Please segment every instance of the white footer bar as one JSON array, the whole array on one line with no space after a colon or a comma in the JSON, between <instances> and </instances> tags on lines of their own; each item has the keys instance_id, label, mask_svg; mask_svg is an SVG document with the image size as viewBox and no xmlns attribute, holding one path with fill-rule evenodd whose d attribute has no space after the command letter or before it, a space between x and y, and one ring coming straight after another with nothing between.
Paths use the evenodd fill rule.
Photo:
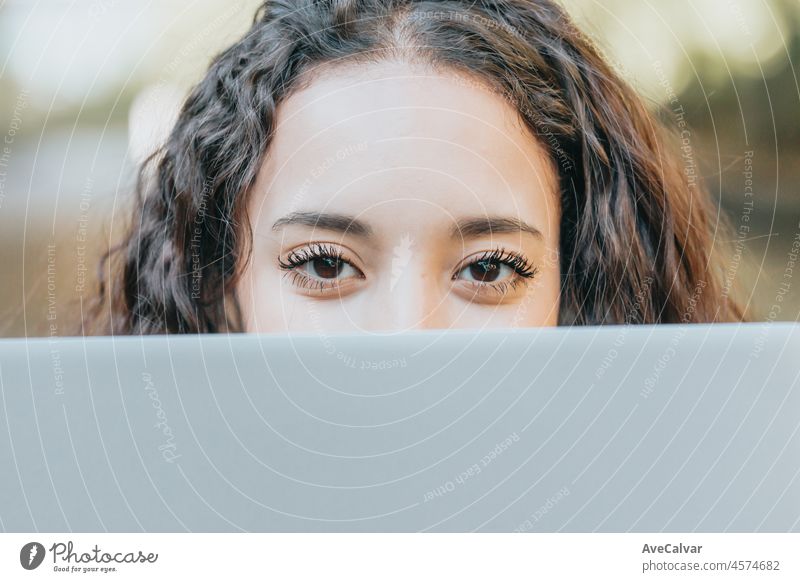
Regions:
<instances>
[{"instance_id":1,"label":"white footer bar","mask_svg":"<svg viewBox=\"0 0 800 582\"><path fill-rule=\"evenodd\" d=\"M616 580L663 580L712 581L738 580L779 581L800 580L800 534L377 534L0 534L0 580L179 580L194 579L308 581L421 581Z\"/></svg>"}]
</instances>

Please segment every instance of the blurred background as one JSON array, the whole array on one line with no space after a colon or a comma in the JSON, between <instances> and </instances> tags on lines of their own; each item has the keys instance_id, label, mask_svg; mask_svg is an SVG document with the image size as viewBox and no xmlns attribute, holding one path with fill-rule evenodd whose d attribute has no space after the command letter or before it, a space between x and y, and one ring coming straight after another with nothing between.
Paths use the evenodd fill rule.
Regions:
<instances>
[{"instance_id":1,"label":"blurred background","mask_svg":"<svg viewBox=\"0 0 800 582\"><path fill-rule=\"evenodd\" d=\"M213 55L239 38L252 20L258 1L0 0L0 289L0 336L69 335L76 331L71 325L92 294L98 254L116 235L113 222L127 210L136 163L162 138L189 87L200 78ZM795 321L800 318L800 6L798 0L678 0L671 2L620 0L565 0L563 4L619 71L673 127L681 114L690 127L692 152L722 214L731 221L734 252L726 277L739 284L757 319Z\"/></svg>"}]
</instances>

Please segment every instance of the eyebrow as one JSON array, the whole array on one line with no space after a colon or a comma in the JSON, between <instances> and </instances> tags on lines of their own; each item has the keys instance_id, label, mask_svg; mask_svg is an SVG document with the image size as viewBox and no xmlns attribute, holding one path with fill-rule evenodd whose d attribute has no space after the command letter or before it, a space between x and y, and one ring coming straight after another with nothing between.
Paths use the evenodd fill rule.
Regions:
<instances>
[{"instance_id":1,"label":"eyebrow","mask_svg":"<svg viewBox=\"0 0 800 582\"><path fill-rule=\"evenodd\" d=\"M543 238L541 231L533 226L515 218L507 217L497 217L488 216L482 217L466 218L458 221L451 231L451 238L468 238L486 235L523 232L528 233L538 238Z\"/></svg>"},{"instance_id":2,"label":"eyebrow","mask_svg":"<svg viewBox=\"0 0 800 582\"><path fill-rule=\"evenodd\" d=\"M332 213L312 212L293 212L277 220L272 227L273 231L284 225L302 225L322 229L346 233L362 237L372 237L373 231L371 227L353 216Z\"/></svg>"},{"instance_id":3,"label":"eyebrow","mask_svg":"<svg viewBox=\"0 0 800 582\"><path fill-rule=\"evenodd\" d=\"M351 234L355 236L369 238L375 233L369 225L353 216L341 214L305 211L306 212L293 212L277 220L272 226L272 230L276 230L282 226L289 225L299 225ZM515 218L507 217L487 216L485 217L472 217L460 219L451 230L450 234L451 238L472 238L485 235L524 232L539 238L543 238L541 231L535 227Z\"/></svg>"}]
</instances>

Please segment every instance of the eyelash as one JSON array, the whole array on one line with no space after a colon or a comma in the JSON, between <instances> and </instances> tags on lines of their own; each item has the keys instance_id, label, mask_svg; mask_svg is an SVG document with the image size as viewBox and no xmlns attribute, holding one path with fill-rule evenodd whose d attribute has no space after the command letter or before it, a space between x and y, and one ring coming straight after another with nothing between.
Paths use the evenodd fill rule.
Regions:
<instances>
[{"instance_id":1,"label":"eyelash","mask_svg":"<svg viewBox=\"0 0 800 582\"><path fill-rule=\"evenodd\" d=\"M496 291L501 296L511 289L515 289L521 284L534 278L538 273L538 268L532 265L520 254L499 247L490 251L486 251L479 256L460 266L456 271L452 279L455 280L460 272L472 265L483 261L496 262L505 265L514 270L516 276L510 280L496 283L483 283L472 281L466 281L475 289Z\"/></svg>"},{"instance_id":2,"label":"eyelash","mask_svg":"<svg viewBox=\"0 0 800 582\"><path fill-rule=\"evenodd\" d=\"M292 283L302 288L317 290L322 290L337 286L335 280L327 281L310 277L296 270L309 262L318 259L330 259L344 262L352 267L352 262L346 259L343 253L334 246L321 243L314 243L307 247L290 252L285 261L278 259L279 267L292 277ZM451 280L456 280L459 273L473 264L485 261L500 263L513 269L517 276L510 280L497 283L484 283L472 281L466 281L477 289L491 289L501 295L523 283L527 280L533 279L538 273L538 268L530 264L523 256L500 247L484 253L467 263L462 264L456 271Z\"/></svg>"},{"instance_id":3,"label":"eyelash","mask_svg":"<svg viewBox=\"0 0 800 582\"><path fill-rule=\"evenodd\" d=\"M352 266L352 262L346 259L341 251L331 245L327 245L323 243L313 243L308 247L304 247L299 250L294 250L290 252L285 261L279 259L279 267L287 272L286 274L292 277L292 283L302 288L316 290L322 290L337 286L335 280L327 281L310 277L298 271L298 268L316 259L330 259L338 261L342 261Z\"/></svg>"},{"instance_id":4,"label":"eyelash","mask_svg":"<svg viewBox=\"0 0 800 582\"><path fill-rule=\"evenodd\" d=\"M312 260L319 258L328 258L338 260L343 260L343 254L334 247L323 243L312 243L310 247L305 247L299 250L294 250L290 252L285 261L279 259L279 267L286 270L296 268Z\"/></svg>"}]
</instances>

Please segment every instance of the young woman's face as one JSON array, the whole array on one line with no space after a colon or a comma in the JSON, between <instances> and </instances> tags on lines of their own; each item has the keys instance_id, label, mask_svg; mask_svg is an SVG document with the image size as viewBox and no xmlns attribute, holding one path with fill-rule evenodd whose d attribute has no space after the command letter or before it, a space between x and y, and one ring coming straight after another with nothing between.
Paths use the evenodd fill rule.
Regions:
<instances>
[{"instance_id":1,"label":"young woman's face","mask_svg":"<svg viewBox=\"0 0 800 582\"><path fill-rule=\"evenodd\" d=\"M277 107L277 129L251 196L250 212L253 230L253 256L238 288L248 332L303 331L396 331L431 328L522 327L556 325L559 299L559 211L556 173L543 148L523 126L513 105L471 78L397 63L330 69Z\"/></svg>"}]
</instances>

